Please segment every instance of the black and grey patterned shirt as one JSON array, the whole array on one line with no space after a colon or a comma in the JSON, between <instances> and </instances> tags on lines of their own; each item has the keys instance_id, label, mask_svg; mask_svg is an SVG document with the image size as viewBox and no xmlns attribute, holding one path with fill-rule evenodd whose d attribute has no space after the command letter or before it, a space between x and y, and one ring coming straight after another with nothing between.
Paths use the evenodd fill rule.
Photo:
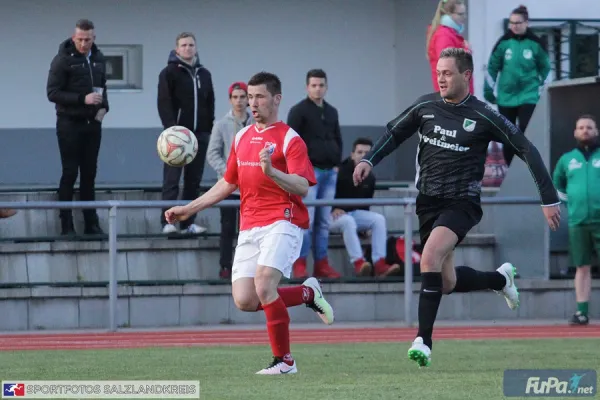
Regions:
<instances>
[{"instance_id":1,"label":"black and grey patterned shirt","mask_svg":"<svg viewBox=\"0 0 600 400\"><path fill-rule=\"evenodd\" d=\"M485 103L470 95L458 104L446 103L437 92L421 97L401 114L387 124L387 131L374 145L371 151L363 160L374 166L391 153L404 141L418 131L420 138L417 156L417 170L416 185L421 194L435 197L452 199L468 197L479 201L488 145L490 141L497 141L515 149L515 153L527 164L540 194L543 206L561 203L549 173L538 151L517 127Z\"/></svg>"}]
</instances>

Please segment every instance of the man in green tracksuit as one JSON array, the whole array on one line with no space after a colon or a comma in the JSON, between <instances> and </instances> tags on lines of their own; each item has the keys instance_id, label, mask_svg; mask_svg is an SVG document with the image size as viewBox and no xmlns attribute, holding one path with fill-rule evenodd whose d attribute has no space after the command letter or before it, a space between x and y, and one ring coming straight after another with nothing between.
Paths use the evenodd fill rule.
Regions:
<instances>
[{"instance_id":1,"label":"man in green tracksuit","mask_svg":"<svg viewBox=\"0 0 600 400\"><path fill-rule=\"evenodd\" d=\"M514 124L518 126L524 134L539 99L540 90L547 78L551 69L548 54L540 38L528 29L528 12L520 6L512 12L509 18L509 31L500 38L496 43L489 58L484 86L484 97L488 102L498 105L498 111ZM504 145L503 151L506 164L510 166L514 154L514 150ZM496 88L497 95L493 95Z\"/></svg>"},{"instance_id":2,"label":"man in green tracksuit","mask_svg":"<svg viewBox=\"0 0 600 400\"><path fill-rule=\"evenodd\" d=\"M569 251L573 265L577 267L575 281L577 311L570 320L571 324L583 325L588 324L588 306L591 290L591 267L592 255L595 249L597 255L600 255L600 149L598 139L598 131L595 118L590 115L583 115L577 121L574 135L578 144L577 148L563 155L558 161L553 174L554 183L562 200L567 204L568 210L569 232Z\"/></svg>"}]
</instances>

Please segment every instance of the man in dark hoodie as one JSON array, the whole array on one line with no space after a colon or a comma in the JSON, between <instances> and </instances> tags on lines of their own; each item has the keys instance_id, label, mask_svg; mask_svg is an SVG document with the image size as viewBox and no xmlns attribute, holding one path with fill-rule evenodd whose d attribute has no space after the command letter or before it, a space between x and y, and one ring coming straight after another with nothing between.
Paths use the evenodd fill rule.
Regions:
<instances>
[{"instance_id":1,"label":"man in dark hoodie","mask_svg":"<svg viewBox=\"0 0 600 400\"><path fill-rule=\"evenodd\" d=\"M182 171L184 171L182 200L193 200L199 196L200 183L202 178L208 144L215 117L215 99L211 74L199 61L197 52L195 35L188 32L183 32L176 37L176 48L170 52L167 66L160 72L158 82L158 98L157 103L159 116L165 129L175 125L183 126L195 133L198 141L198 152L193 161L184 167L173 167L164 163L162 200L177 200L179 193L179 187ZM195 215L180 224L181 231L194 234L204 232L206 229L195 224ZM161 220L163 227L163 233L172 233L176 231L176 227L165 220L163 209Z\"/></svg>"},{"instance_id":2,"label":"man in dark hoodie","mask_svg":"<svg viewBox=\"0 0 600 400\"><path fill-rule=\"evenodd\" d=\"M95 37L94 24L85 18L77 22L73 36L60 44L58 54L52 59L47 82L47 96L50 102L55 103L57 118L57 134L62 166L62 173L58 193L59 201L73 201L74 183L80 173L80 201L95 201L95 182L98 156L101 142L101 124L104 116L109 109L106 86L105 58L94 43ZM83 209L86 234L103 234L99 226L97 212L92 209ZM70 235L75 233L71 210L60 210L61 226L61 234Z\"/></svg>"},{"instance_id":3,"label":"man in dark hoodie","mask_svg":"<svg viewBox=\"0 0 600 400\"><path fill-rule=\"evenodd\" d=\"M337 173L342 157L342 141L337 109L324 100L327 89L327 77L325 72L320 69L309 70L306 76L306 82L308 96L290 109L287 124L298 133L307 145L309 158L314 167L317 180L317 185L311 187L304 200L325 199L333 200L335 193ZM293 274L295 278L307 278L306 261L312 244L313 250L314 270L312 274L316 277L337 278L341 275L328 263L328 243L331 206L309 207L310 228L305 231L300 256L293 266Z\"/></svg>"},{"instance_id":4,"label":"man in dark hoodie","mask_svg":"<svg viewBox=\"0 0 600 400\"><path fill-rule=\"evenodd\" d=\"M369 206L335 206L332 211L332 222L330 226L330 231L342 234L344 243L350 259L353 264L356 275L361 276L370 276L374 270L374 276L386 276L394 274L400 271L400 266L396 264L390 265L386 263L387 226L385 217L379 213L371 211ZM359 138L354 141L351 155L343 161L339 169L337 181L335 199L370 199L374 197L376 184L376 177L372 171L357 187L354 183L353 176L356 165L369 153L373 144L369 138ZM372 238L372 264L366 261L358 234L359 233L369 233Z\"/></svg>"}]
</instances>

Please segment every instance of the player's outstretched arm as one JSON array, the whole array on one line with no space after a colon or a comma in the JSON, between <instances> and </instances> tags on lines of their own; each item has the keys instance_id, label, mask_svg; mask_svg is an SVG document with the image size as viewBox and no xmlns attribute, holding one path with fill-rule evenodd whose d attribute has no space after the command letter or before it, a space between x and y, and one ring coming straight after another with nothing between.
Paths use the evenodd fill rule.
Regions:
<instances>
[{"instance_id":1,"label":"player's outstretched arm","mask_svg":"<svg viewBox=\"0 0 600 400\"><path fill-rule=\"evenodd\" d=\"M420 122L419 111L422 106L433 101L427 96L423 96L416 101L399 115L395 118L387 123L386 127L386 131L375 143L371 150L361 162L365 162L369 164L373 167L396 149L401 144L417 132L420 127Z\"/></svg>"},{"instance_id":2,"label":"player's outstretched arm","mask_svg":"<svg viewBox=\"0 0 600 400\"><path fill-rule=\"evenodd\" d=\"M224 179L222 177L214 186L201 196L189 203L186 207L188 207L192 214L199 212L223 200L233 193L237 189L237 185L229 183Z\"/></svg>"},{"instance_id":3,"label":"player's outstretched arm","mask_svg":"<svg viewBox=\"0 0 600 400\"><path fill-rule=\"evenodd\" d=\"M355 186L359 184L368 176L372 169L377 164L396 149L401 144L419 130L421 117L419 115L420 107L433 101L431 96L427 95L420 98L412 104L412 105L386 125L386 131L375 143L371 150L358 164L355 168L353 179Z\"/></svg>"},{"instance_id":4,"label":"player's outstretched arm","mask_svg":"<svg viewBox=\"0 0 600 400\"><path fill-rule=\"evenodd\" d=\"M544 214L551 229L557 230L560 220L560 201L557 190L554 185L551 175L546 167L538 150L525 136L517 127L497 112L493 111L491 112L479 112L481 116L491 123L493 127L491 130L496 140L501 141L506 146L510 146L514 149L516 154L520 158L527 164L538 190L541 200Z\"/></svg>"},{"instance_id":5,"label":"player's outstretched arm","mask_svg":"<svg viewBox=\"0 0 600 400\"><path fill-rule=\"evenodd\" d=\"M165 217L168 223L173 223L177 221L182 221L188 218L192 215L205 209L225 199L226 198L237 189L237 185L228 183L225 179L220 179L215 185L200 197L184 206L178 206L171 208L165 212Z\"/></svg>"}]
</instances>

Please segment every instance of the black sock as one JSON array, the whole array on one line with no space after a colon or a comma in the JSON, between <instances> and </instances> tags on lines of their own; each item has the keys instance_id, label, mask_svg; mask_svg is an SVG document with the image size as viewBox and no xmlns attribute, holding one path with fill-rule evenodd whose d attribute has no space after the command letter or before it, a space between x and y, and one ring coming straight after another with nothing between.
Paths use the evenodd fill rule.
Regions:
<instances>
[{"instance_id":1,"label":"black sock","mask_svg":"<svg viewBox=\"0 0 600 400\"><path fill-rule=\"evenodd\" d=\"M442 296L442 277L441 273L435 272L426 272L421 273L422 281L421 289L419 297L418 312L419 327L417 336L422 337L423 343L431 349L432 347L432 338L433 326L435 321Z\"/></svg>"},{"instance_id":2,"label":"black sock","mask_svg":"<svg viewBox=\"0 0 600 400\"><path fill-rule=\"evenodd\" d=\"M456 284L453 292L462 293L487 290L496 290L498 291L503 289L507 282L505 276L496 271L488 272L479 271L466 266L460 266L455 268L456 276Z\"/></svg>"}]
</instances>

